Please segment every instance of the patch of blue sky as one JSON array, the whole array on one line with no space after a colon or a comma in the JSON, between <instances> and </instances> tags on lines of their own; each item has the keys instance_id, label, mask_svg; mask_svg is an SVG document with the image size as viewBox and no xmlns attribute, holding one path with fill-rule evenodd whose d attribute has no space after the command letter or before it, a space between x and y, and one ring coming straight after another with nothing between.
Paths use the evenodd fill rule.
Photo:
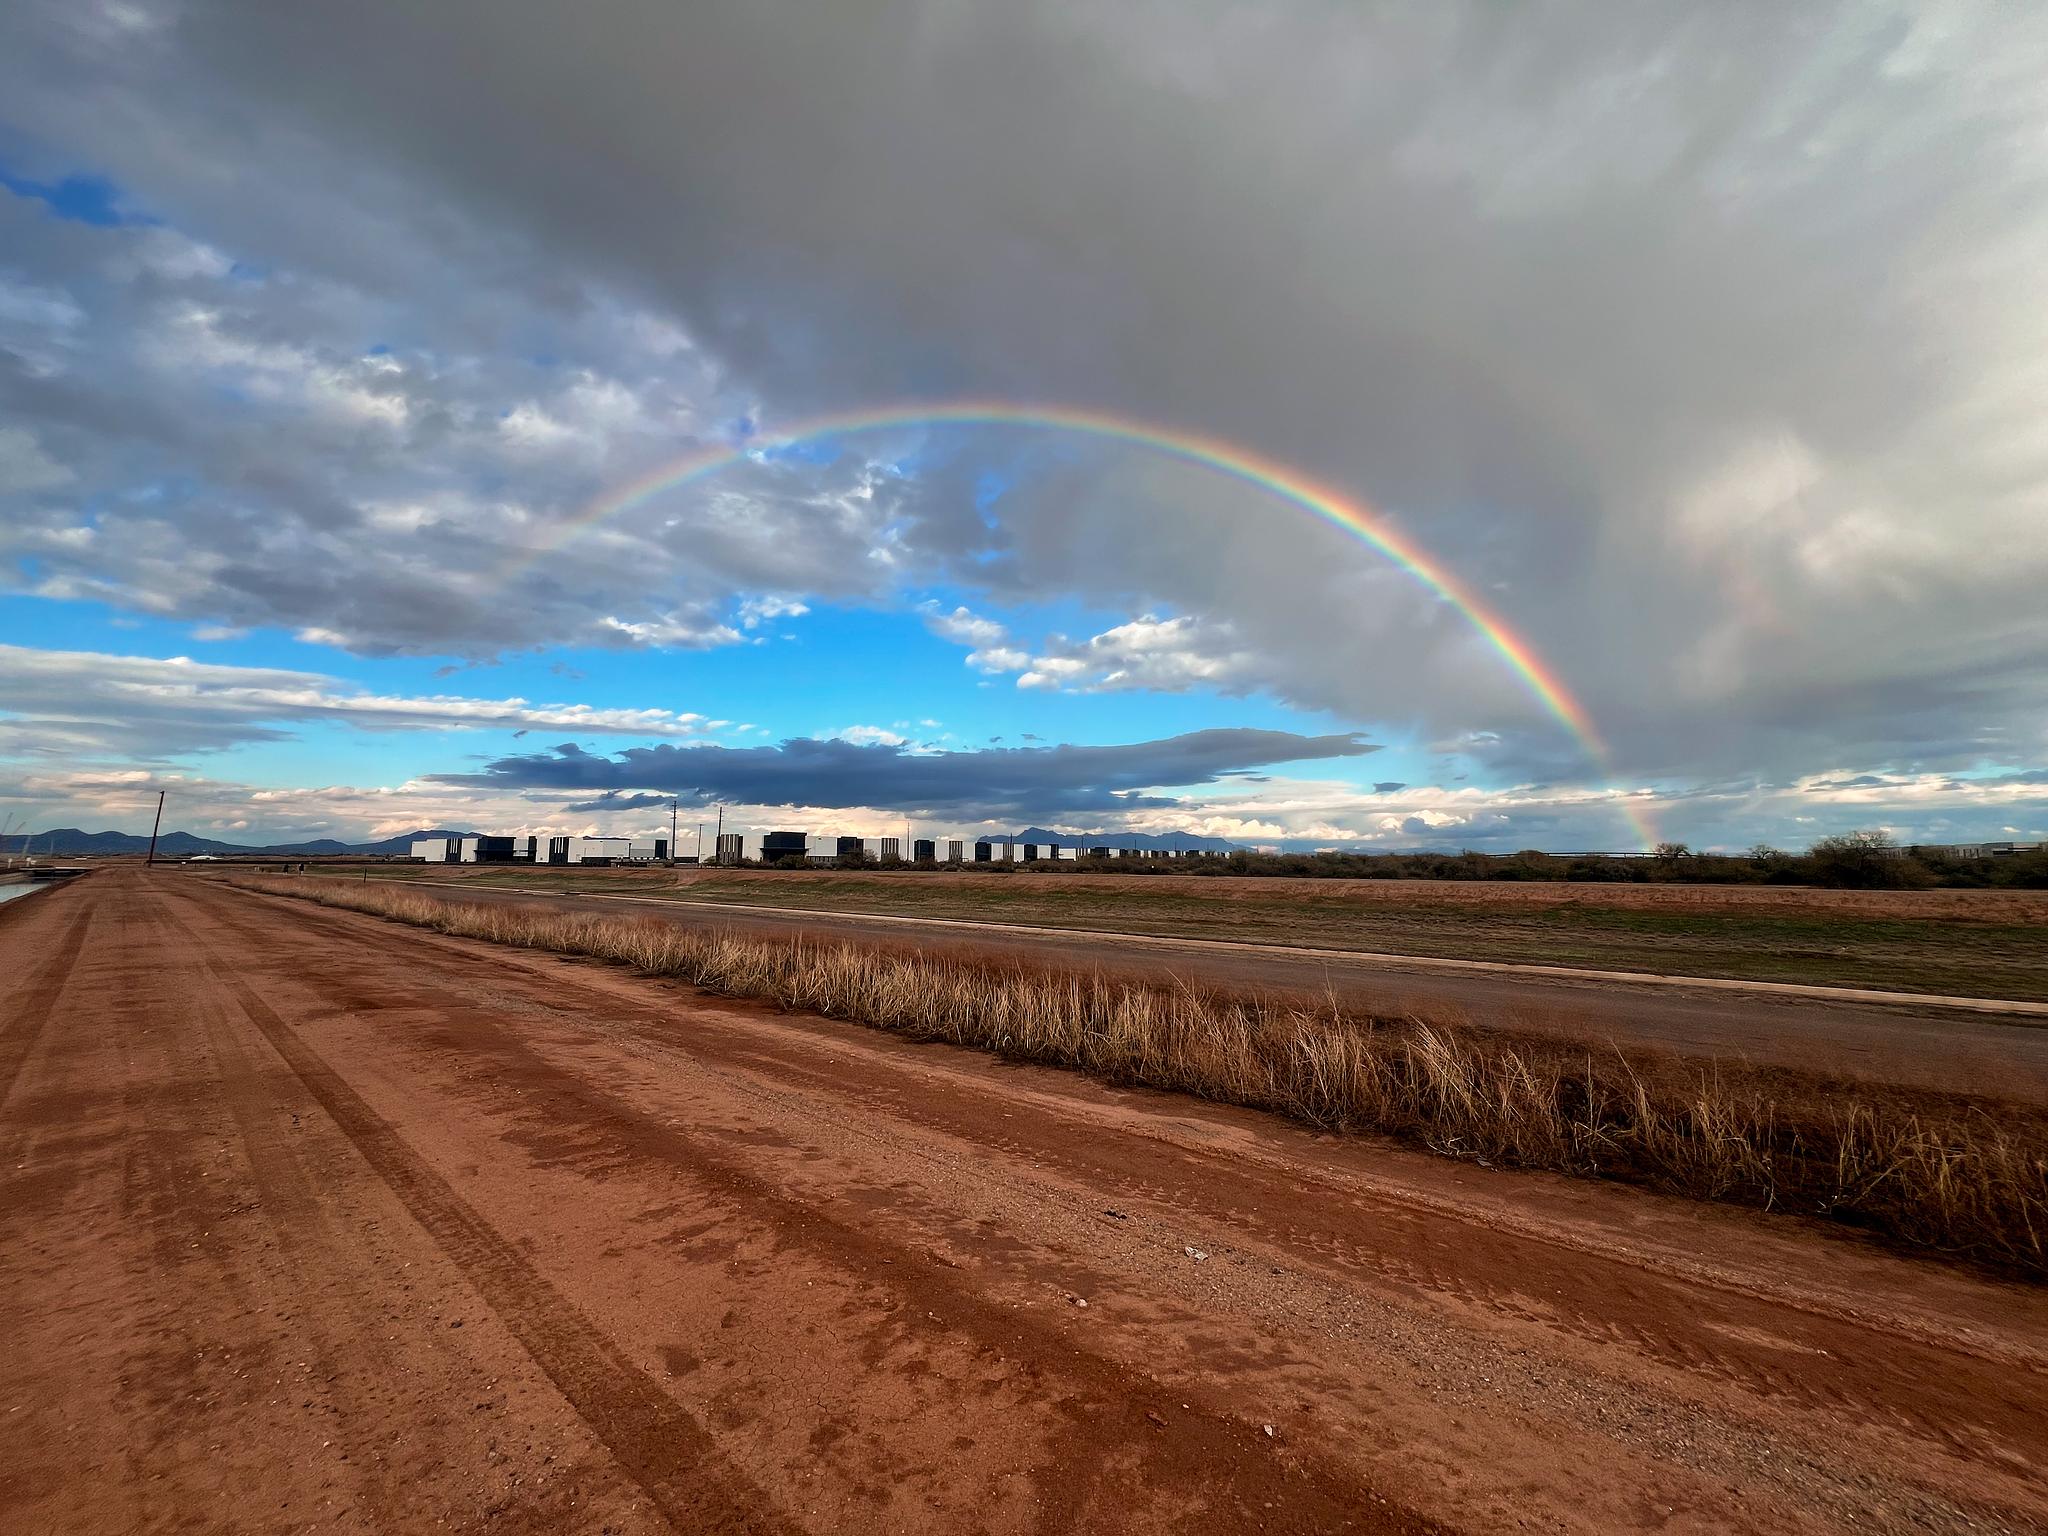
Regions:
<instances>
[{"instance_id":1,"label":"patch of blue sky","mask_svg":"<svg viewBox=\"0 0 2048 1536\"><path fill-rule=\"evenodd\" d=\"M232 628L135 612L99 600L46 598L15 593L0 593L0 642L47 649L161 658L180 656L217 664L348 675L353 659L328 647L304 642L277 630L241 632ZM220 639L200 638L211 629L225 632Z\"/></svg>"},{"instance_id":2,"label":"patch of blue sky","mask_svg":"<svg viewBox=\"0 0 2048 1536\"><path fill-rule=\"evenodd\" d=\"M376 679L380 691L436 692L577 702L603 708L664 708L762 726L768 738L815 734L856 724L879 725L920 740L950 731L955 745L979 746L1000 735L1008 745L1059 742L1119 742L1225 725L1321 733L1355 729L1357 723L1283 704L1262 695L1224 697L1212 691L1071 693L1019 688L1015 673L986 674L967 664L968 649L930 633L919 614L902 610L818 605L801 618L771 620L749 634L749 643L700 651L563 648L514 655L440 675L448 663L416 658L335 662L332 671ZM1084 635L1115 620L1070 602L1033 606L1029 635L1054 627ZM915 725L926 718L942 722L937 731Z\"/></svg>"},{"instance_id":3,"label":"patch of blue sky","mask_svg":"<svg viewBox=\"0 0 2048 1536\"><path fill-rule=\"evenodd\" d=\"M105 177L87 173L71 173L52 181L41 181L14 172L0 164L0 187L19 197L41 201L55 217L100 228L155 224L159 221L125 207L121 188Z\"/></svg>"},{"instance_id":4,"label":"patch of blue sky","mask_svg":"<svg viewBox=\"0 0 2048 1536\"><path fill-rule=\"evenodd\" d=\"M468 766L461 754L476 747L453 744L474 734L366 731L342 720L282 721L272 727L280 739L248 741L218 750L186 755L180 762L192 772L210 779L288 790L346 786L363 787L396 786L412 776L404 764L423 748L430 747L437 766L423 771L439 771L444 762L450 772Z\"/></svg>"},{"instance_id":5,"label":"patch of blue sky","mask_svg":"<svg viewBox=\"0 0 2048 1536\"><path fill-rule=\"evenodd\" d=\"M979 747L1000 736L1006 745L1126 741L1226 725L1316 732L1345 730L1350 724L1260 697L1222 699L1212 692L1068 694L1018 688L1014 674L985 674L966 664L966 649L931 634L915 612L821 605L800 618L771 620L749 635L750 643L701 651L652 651L575 647L509 655L492 664L445 672L448 663L416 658L365 661L333 654L329 670L385 692L444 693L586 704L598 708L662 708L763 727L750 741L820 734L854 725L873 725L952 746Z\"/></svg>"},{"instance_id":6,"label":"patch of blue sky","mask_svg":"<svg viewBox=\"0 0 2048 1536\"><path fill-rule=\"evenodd\" d=\"M824 436L758 444L749 450L750 456L763 463L774 464L784 463L817 466L831 465L839 461L846 451L840 437L828 434Z\"/></svg>"},{"instance_id":7,"label":"patch of blue sky","mask_svg":"<svg viewBox=\"0 0 2048 1536\"><path fill-rule=\"evenodd\" d=\"M986 468L981 471L975 480L973 505L982 515L985 525L992 528L998 525L999 520L995 512L996 503L1017 483L1018 475L1009 469Z\"/></svg>"},{"instance_id":8,"label":"patch of blue sky","mask_svg":"<svg viewBox=\"0 0 2048 1536\"><path fill-rule=\"evenodd\" d=\"M286 789L395 787L428 774L469 772L502 757L547 750L570 740L594 752L613 751L641 740L536 727L522 734L509 727L369 729L347 720L317 718L276 723L277 739L248 741L215 751L191 754L182 760L193 772L215 779Z\"/></svg>"},{"instance_id":9,"label":"patch of blue sky","mask_svg":"<svg viewBox=\"0 0 2048 1536\"><path fill-rule=\"evenodd\" d=\"M931 634L914 611L821 605L802 617L771 620L749 635L749 643L698 651L557 647L474 665L435 657L362 657L271 629L199 638L213 626L126 613L104 603L0 595L0 639L42 648L162 657L182 655L221 665L301 671L335 678L341 693L505 699L616 710L660 709L728 722L705 738L746 745L873 725L947 749L1122 743L1223 726L1319 733L1356 729L1358 723L1290 707L1263 695L1225 697L1212 691L1070 693L1018 688L1015 674L985 674L966 664L967 649ZM341 721L279 722L289 740L251 743L204 757L211 775L282 785L395 784L424 773L458 771L476 759L546 749L569 739L604 752L665 738L643 731L580 731L557 727L375 731ZM1427 779L1419 749L1399 741L1367 757L1303 764L1300 776L1354 782ZM1107 617L1068 602L1034 606L1032 616L1085 634Z\"/></svg>"},{"instance_id":10,"label":"patch of blue sky","mask_svg":"<svg viewBox=\"0 0 2048 1536\"><path fill-rule=\"evenodd\" d=\"M951 714L967 745L1112 744L1169 737L1219 727L1318 733L1346 730L1350 727L1314 719L1266 697L1254 696L1222 699L1203 689L1169 692L1137 690L1067 693L1018 687L1013 677L988 678L990 686Z\"/></svg>"},{"instance_id":11,"label":"patch of blue sky","mask_svg":"<svg viewBox=\"0 0 2048 1536\"><path fill-rule=\"evenodd\" d=\"M957 648L937 642L913 617L829 608L814 616L772 620L747 636L750 642L701 651L555 647L478 662L435 656L363 657L270 630L205 643L194 636L204 626L151 619L131 620L103 604L18 599L0 603L0 631L24 643L133 654L182 655L234 665L279 667L319 673L376 694L525 700L532 704L579 704L601 709L657 709L767 727L749 739L805 734L819 722L870 723L879 699L875 678L889 678L888 698L936 699L953 689L973 692ZM538 727L526 745L574 735ZM911 654L898 654L906 634L916 643ZM473 742L480 733L462 733L455 741ZM390 745L410 738L379 737Z\"/></svg>"}]
</instances>

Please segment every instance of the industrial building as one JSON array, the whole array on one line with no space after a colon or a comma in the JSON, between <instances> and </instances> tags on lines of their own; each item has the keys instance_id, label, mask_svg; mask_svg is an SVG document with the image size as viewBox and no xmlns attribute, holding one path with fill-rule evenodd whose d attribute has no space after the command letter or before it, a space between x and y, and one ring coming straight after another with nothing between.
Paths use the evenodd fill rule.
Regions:
<instances>
[{"instance_id":1,"label":"industrial building","mask_svg":"<svg viewBox=\"0 0 2048 1536\"><path fill-rule=\"evenodd\" d=\"M1175 850L1061 842L1026 842L1012 838L866 838L837 834L778 830L763 832L726 832L718 835L712 861L722 865L782 866L796 861L815 866L833 866L845 861L934 864L1071 862L1083 859L1172 859L1185 856ZM668 862L671 848L667 838L639 841L622 837L475 835L414 840L410 857L421 862L476 864L621 865Z\"/></svg>"},{"instance_id":2,"label":"industrial building","mask_svg":"<svg viewBox=\"0 0 2048 1536\"><path fill-rule=\"evenodd\" d=\"M892 836L870 839L850 836L783 831L759 833L726 833L719 836L715 861L725 865L755 864L778 865L797 860L814 865L830 865L852 859L883 863L907 862L940 864L1070 862L1085 858L1180 858L1175 851L1059 842L1029 843L1010 838L903 838Z\"/></svg>"},{"instance_id":3,"label":"industrial building","mask_svg":"<svg viewBox=\"0 0 2048 1536\"><path fill-rule=\"evenodd\" d=\"M2008 841L1992 841L1979 843L1942 845L1911 845L1900 851L1914 855L1938 855L1961 859L1991 859L2009 857L2038 851L2048 844L2024 843Z\"/></svg>"},{"instance_id":4,"label":"industrial building","mask_svg":"<svg viewBox=\"0 0 2048 1536\"><path fill-rule=\"evenodd\" d=\"M669 844L666 838L638 842L622 837L557 836L547 839L544 847L536 836L471 836L418 839L411 844L411 858L430 863L495 864L584 864L599 865L665 862L669 856Z\"/></svg>"}]
</instances>

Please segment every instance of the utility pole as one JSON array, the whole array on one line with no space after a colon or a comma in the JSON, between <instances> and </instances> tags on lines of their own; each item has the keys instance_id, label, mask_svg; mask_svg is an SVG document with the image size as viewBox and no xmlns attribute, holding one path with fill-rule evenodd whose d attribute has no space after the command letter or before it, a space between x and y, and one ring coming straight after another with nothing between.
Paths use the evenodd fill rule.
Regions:
<instances>
[{"instance_id":1,"label":"utility pole","mask_svg":"<svg viewBox=\"0 0 2048 1536\"><path fill-rule=\"evenodd\" d=\"M146 867L153 867L155 849L157 844L165 795L165 791L159 790L159 801L153 825L149 851L146 861Z\"/></svg>"},{"instance_id":2,"label":"utility pole","mask_svg":"<svg viewBox=\"0 0 2048 1536\"><path fill-rule=\"evenodd\" d=\"M672 867L677 863L678 847L676 839L677 831L677 819L679 808L679 798L672 798L671 809L671 836L669 842L669 863Z\"/></svg>"},{"instance_id":3,"label":"utility pole","mask_svg":"<svg viewBox=\"0 0 2048 1536\"><path fill-rule=\"evenodd\" d=\"M721 802L718 807L717 824L717 838L714 849L714 861L722 866L723 860L722 834L723 818L723 806Z\"/></svg>"}]
</instances>

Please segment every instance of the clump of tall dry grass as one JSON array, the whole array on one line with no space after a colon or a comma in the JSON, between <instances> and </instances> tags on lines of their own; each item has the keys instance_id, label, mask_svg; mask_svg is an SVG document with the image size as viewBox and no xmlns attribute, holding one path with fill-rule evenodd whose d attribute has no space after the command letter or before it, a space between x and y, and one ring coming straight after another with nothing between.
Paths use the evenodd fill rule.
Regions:
<instances>
[{"instance_id":1,"label":"clump of tall dry grass","mask_svg":"<svg viewBox=\"0 0 2048 1536\"><path fill-rule=\"evenodd\" d=\"M537 904L465 904L387 887L255 878L236 885L396 919L447 934L611 961L720 993L1083 1071L1114 1081L1279 1112L1324 1128L1391 1133L1452 1157L1628 1180L1707 1199L1827 1216L1906 1242L2048 1276L2048 1128L2036 1117L1943 1097L1871 1093L1739 1066L1631 1060L1609 1048L1559 1046L1446 1022L1362 1017L1313 999L1248 996L1011 964L992 965L854 944L752 940L657 919L569 914Z\"/></svg>"}]
</instances>

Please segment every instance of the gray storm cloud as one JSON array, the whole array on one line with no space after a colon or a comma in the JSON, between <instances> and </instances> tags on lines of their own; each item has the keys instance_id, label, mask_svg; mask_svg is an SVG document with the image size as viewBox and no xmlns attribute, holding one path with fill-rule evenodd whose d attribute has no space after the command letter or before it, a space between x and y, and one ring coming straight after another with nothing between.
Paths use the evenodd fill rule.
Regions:
<instances>
[{"instance_id":1,"label":"gray storm cloud","mask_svg":"<svg viewBox=\"0 0 2048 1536\"><path fill-rule=\"evenodd\" d=\"M736 601L772 590L874 602L942 573L1002 606L1056 591L1115 612L1181 614L1231 632L1230 684L1362 720L1498 735L1500 771L1567 771L1576 752L1466 623L1355 540L1236 486L1126 453L1001 437L932 437L908 480L861 463L745 467L717 493L646 507L501 591L419 576L531 532L688 441L882 398L994 394L1118 410L1247 444L1376 502L1519 627L1598 719L1624 772L1672 775L2039 757L2048 655L2048 439L2037 410L2048 242L2042 16L2024 8L1573 6L1526 14L1494 7L619 4L600 9L478 0L301 8L194 3L160 9L11 6L0 53L13 159L83 152L158 215L271 279L108 251L164 235L75 229L16 206L6 393L23 510L10 534L55 591L309 629L359 650L479 653L535 641L734 644ZM167 378L196 370L250 408L225 419L206 389L168 400L122 383L137 335ZM102 512L97 538L75 537L81 497L142 480L167 498ZM973 492L991 455L1007 467L992 529Z\"/></svg>"}]
</instances>

